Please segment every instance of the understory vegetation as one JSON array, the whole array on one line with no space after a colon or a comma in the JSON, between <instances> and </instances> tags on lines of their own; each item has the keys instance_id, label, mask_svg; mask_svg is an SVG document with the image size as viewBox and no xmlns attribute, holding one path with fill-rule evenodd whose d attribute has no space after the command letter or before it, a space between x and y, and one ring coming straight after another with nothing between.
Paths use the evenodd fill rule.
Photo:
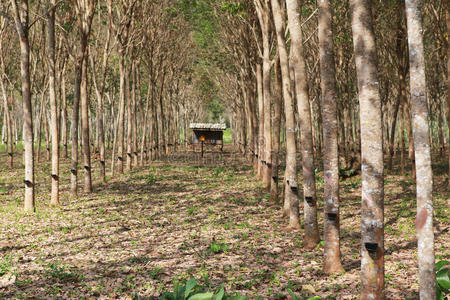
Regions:
<instances>
[{"instance_id":1,"label":"understory vegetation","mask_svg":"<svg viewBox=\"0 0 450 300\"><path fill-rule=\"evenodd\" d=\"M50 162L44 161L38 165L37 183L38 194L36 214L23 212L21 182L23 168L18 162L12 171L0 166L1 203L0 208L0 298L95 298L99 297L144 299L166 295L168 299L180 299L174 295L194 277L196 284L192 292L217 294L224 288L224 299L242 299L230 296L245 296L251 299L284 299L289 296L293 299L354 299L358 296L360 265L360 217L359 210L361 177L357 175L341 181L342 204L341 233L343 273L328 276L323 273L323 242L310 252L302 248L302 230L288 230L280 212L281 206L270 201L270 195L263 192L251 169L238 155L232 161L225 152L223 161L206 164L192 163L192 159L153 162L149 165L103 183L99 179L94 182L95 194L82 194L77 198L70 196L68 179L62 180L62 207L49 207L50 187L45 175ZM416 299L418 294L417 260L414 216L415 212L414 184L411 178L398 176L395 166L394 171L385 177L385 199L386 294L389 299ZM448 200L450 196L445 184L446 163L435 158L435 211L436 261L449 260L449 221ZM318 167L316 174L319 192L323 184L323 172ZM63 166L70 164L69 160L63 160ZM323 203L318 203L321 212Z\"/></svg>"}]
</instances>

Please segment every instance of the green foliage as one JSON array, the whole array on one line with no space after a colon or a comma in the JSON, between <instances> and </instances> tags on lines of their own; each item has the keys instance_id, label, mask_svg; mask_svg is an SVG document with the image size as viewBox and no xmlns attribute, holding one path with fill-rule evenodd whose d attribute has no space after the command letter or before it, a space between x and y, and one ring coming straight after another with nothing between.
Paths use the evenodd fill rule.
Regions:
<instances>
[{"instance_id":1,"label":"green foliage","mask_svg":"<svg viewBox=\"0 0 450 300\"><path fill-rule=\"evenodd\" d=\"M221 253L225 253L228 249L229 251L229 245L228 245L224 243L218 243L215 241L213 241L210 246L209 249L209 251L216 254Z\"/></svg>"},{"instance_id":2,"label":"green foliage","mask_svg":"<svg viewBox=\"0 0 450 300\"><path fill-rule=\"evenodd\" d=\"M224 144L231 144L232 140L231 130L232 129L228 128L224 131L223 136L223 140Z\"/></svg>"},{"instance_id":3,"label":"green foliage","mask_svg":"<svg viewBox=\"0 0 450 300\"><path fill-rule=\"evenodd\" d=\"M243 2L242 3L238 3L228 2L224 1L221 6L220 8L224 11L229 13L232 15L237 15L246 16L246 11L248 7L247 3Z\"/></svg>"},{"instance_id":4,"label":"green foliage","mask_svg":"<svg viewBox=\"0 0 450 300\"><path fill-rule=\"evenodd\" d=\"M6 274L7 274L11 271L12 267L12 260L10 256L9 255L5 255L0 261L0 277L1 277Z\"/></svg>"},{"instance_id":5,"label":"green foliage","mask_svg":"<svg viewBox=\"0 0 450 300\"><path fill-rule=\"evenodd\" d=\"M191 277L184 285L176 284L172 292L166 292L161 295L159 299L162 300L246 300L249 298L247 296L237 295L230 295L226 293L224 287L222 286L214 291L216 292L209 291L204 287L198 284L197 280L195 278Z\"/></svg>"},{"instance_id":6,"label":"green foliage","mask_svg":"<svg viewBox=\"0 0 450 300\"><path fill-rule=\"evenodd\" d=\"M68 267L59 263L51 263L46 266L45 274L46 276L54 281L61 282L77 282L83 279L82 275L78 273L74 267Z\"/></svg>"},{"instance_id":7,"label":"green foliage","mask_svg":"<svg viewBox=\"0 0 450 300\"><path fill-rule=\"evenodd\" d=\"M287 289L288 292L291 296L293 300L319 300L323 298L319 296L307 297L301 297L295 294L291 289Z\"/></svg>"},{"instance_id":8,"label":"green foliage","mask_svg":"<svg viewBox=\"0 0 450 300\"><path fill-rule=\"evenodd\" d=\"M450 291L450 278L449 280L450 273L450 269L448 266L450 265L450 261L439 261L436 265L436 295L438 300L442 300L447 299L446 296L447 294L447 297Z\"/></svg>"}]
</instances>

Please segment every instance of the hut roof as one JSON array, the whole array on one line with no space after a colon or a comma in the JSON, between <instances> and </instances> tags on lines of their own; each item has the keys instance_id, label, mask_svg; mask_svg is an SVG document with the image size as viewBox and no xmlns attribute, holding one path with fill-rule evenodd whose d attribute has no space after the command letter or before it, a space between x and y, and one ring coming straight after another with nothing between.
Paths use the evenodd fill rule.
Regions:
<instances>
[{"instance_id":1,"label":"hut roof","mask_svg":"<svg viewBox=\"0 0 450 300\"><path fill-rule=\"evenodd\" d=\"M226 124L214 123L190 123L190 129L209 130L225 130L226 128Z\"/></svg>"}]
</instances>

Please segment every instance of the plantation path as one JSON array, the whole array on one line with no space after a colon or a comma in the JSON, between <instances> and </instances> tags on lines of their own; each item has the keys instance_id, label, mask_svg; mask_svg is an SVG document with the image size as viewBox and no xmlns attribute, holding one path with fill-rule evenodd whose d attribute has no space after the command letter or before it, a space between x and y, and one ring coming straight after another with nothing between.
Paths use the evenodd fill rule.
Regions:
<instances>
[{"instance_id":1,"label":"plantation path","mask_svg":"<svg viewBox=\"0 0 450 300\"><path fill-rule=\"evenodd\" d=\"M91 195L81 195L76 200L69 195L68 160L63 163L63 206L59 208L46 207L49 200L49 180L43 185L49 170L49 162L40 163L38 169L37 214L22 213L22 166L16 164L14 176L2 163L0 174L1 209L0 236L0 272L2 284L7 286L0 289L0 298L78 298L82 297L125 298L137 294L145 297L158 296L163 290L172 289L174 281L195 277L203 284L216 287L225 282L226 289L248 295L253 299L258 295L263 299L284 299L289 288L301 296L318 295L330 299L353 299L358 298L360 226L359 212L360 176L342 182L342 250L345 273L330 278L322 274L322 250L320 245L312 252L302 250L302 231L289 232L284 230L288 220L282 218L280 207L269 202L268 195L263 193L249 166L238 160L224 164L218 161L215 166L196 166L182 161L172 162L155 162L150 166L110 180L105 184L95 181L95 192ZM417 298L418 291L414 224L415 204L411 180L395 181L395 176L386 176L386 263L387 295L389 299ZM435 178L436 186L436 247L437 261L449 257L449 231L448 193L442 184L444 174ZM318 173L318 184L321 191L321 177ZM436 168L441 175L445 170Z\"/></svg>"}]
</instances>

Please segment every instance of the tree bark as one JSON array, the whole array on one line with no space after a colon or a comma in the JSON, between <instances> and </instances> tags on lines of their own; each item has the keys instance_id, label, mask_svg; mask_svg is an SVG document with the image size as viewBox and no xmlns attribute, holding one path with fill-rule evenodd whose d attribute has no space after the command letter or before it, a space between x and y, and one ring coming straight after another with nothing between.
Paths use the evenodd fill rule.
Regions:
<instances>
[{"instance_id":1,"label":"tree bark","mask_svg":"<svg viewBox=\"0 0 450 300\"><path fill-rule=\"evenodd\" d=\"M296 96L300 125L300 130L302 153L303 186L304 196L304 217L305 229L304 246L308 249L313 249L320 240L317 219L317 207L315 183L314 151L311 118L311 112L306 77L305 63L303 55L302 36L300 24L300 8L297 0L286 0L287 7L288 23L291 36L291 47L293 47L291 62L293 64Z\"/></svg>"},{"instance_id":2,"label":"tree bark","mask_svg":"<svg viewBox=\"0 0 450 300\"><path fill-rule=\"evenodd\" d=\"M362 224L361 267L361 299L385 299L384 286L384 190L383 142L381 100L377 75L377 56L375 38L372 23L371 0L350 0L350 5L352 16L352 22L353 42L355 57L360 107L361 147L362 169L362 197L361 220Z\"/></svg>"},{"instance_id":3,"label":"tree bark","mask_svg":"<svg viewBox=\"0 0 450 300\"><path fill-rule=\"evenodd\" d=\"M449 137L450 135L450 53L450 40L447 40L447 99L446 97L447 103L447 123L449 130ZM446 13L447 37L448 36L450 36L450 2L447 2ZM448 182L448 186L450 186L450 140L448 143L448 168L449 170L447 184Z\"/></svg>"},{"instance_id":4,"label":"tree bark","mask_svg":"<svg viewBox=\"0 0 450 300\"><path fill-rule=\"evenodd\" d=\"M262 179L262 173L263 168L262 164L264 153L263 155L264 129L264 105L263 84L262 67L260 63L256 63L256 74L257 88L258 110L259 123L258 130L257 147L258 147L256 155L256 162L255 166L257 175Z\"/></svg>"},{"instance_id":5,"label":"tree bark","mask_svg":"<svg viewBox=\"0 0 450 300\"><path fill-rule=\"evenodd\" d=\"M8 166L11 170L13 167L13 143L12 124L11 117L9 109L8 100L8 96L6 91L5 84L2 76L1 75L0 79L0 83L2 91L3 98L4 112L5 112L4 119L4 125L6 128L5 134L6 136L6 145L5 149L8 153ZM2 54L1 47L1 43L0 46L0 60ZM3 61L2 64L3 66Z\"/></svg>"},{"instance_id":6,"label":"tree bark","mask_svg":"<svg viewBox=\"0 0 450 300\"><path fill-rule=\"evenodd\" d=\"M119 62L120 84L120 93L119 110L118 133L118 137L117 143L118 147L117 152L117 170L119 174L123 174L123 165L124 143L124 135L125 113L126 89L125 79L126 75L125 56L124 49L119 49Z\"/></svg>"},{"instance_id":7,"label":"tree bark","mask_svg":"<svg viewBox=\"0 0 450 300\"><path fill-rule=\"evenodd\" d=\"M278 185L279 179L278 175L279 171L279 160L280 138L281 116L282 94L282 80L281 76L280 63L278 58L275 62L275 66L274 68L275 72L274 97L274 108L273 127L272 150L272 163L271 186L271 202L279 202L279 187Z\"/></svg>"},{"instance_id":8,"label":"tree bark","mask_svg":"<svg viewBox=\"0 0 450 300\"><path fill-rule=\"evenodd\" d=\"M68 157L68 129L67 122L68 118L67 109L66 88L65 77L65 72L62 72L61 79L61 104L62 108L61 119L61 131L62 135L61 137L63 145L63 157L66 158Z\"/></svg>"},{"instance_id":9,"label":"tree bark","mask_svg":"<svg viewBox=\"0 0 450 300\"><path fill-rule=\"evenodd\" d=\"M421 0L405 0L409 51L410 73L410 88L411 100L412 120L415 154L415 160L416 174L418 179L416 184L417 206L416 227L418 242L419 286L420 299L436 299L436 287L433 220L433 208L432 189L433 185L431 161L430 138L428 111L426 90L425 64L421 10L423 4Z\"/></svg>"},{"instance_id":10,"label":"tree bark","mask_svg":"<svg viewBox=\"0 0 450 300\"><path fill-rule=\"evenodd\" d=\"M72 134L72 150L71 157L72 161L71 166L71 192L73 195L77 195L78 189L77 175L78 173L78 138L79 116L80 90L81 90L81 71L82 57L77 57L76 61L75 70L74 96L72 110Z\"/></svg>"},{"instance_id":11,"label":"tree bark","mask_svg":"<svg viewBox=\"0 0 450 300\"><path fill-rule=\"evenodd\" d=\"M289 63L284 34L285 30L281 12L280 3L276 0L271 0L273 15L277 38L280 63L280 67L282 75L282 85L285 111L286 141L287 144L285 180L286 184L285 196L290 204L289 225L292 228L300 228L299 217L298 182L297 184L296 139L294 108L294 103L291 91L291 80L289 72Z\"/></svg>"},{"instance_id":12,"label":"tree bark","mask_svg":"<svg viewBox=\"0 0 450 300\"><path fill-rule=\"evenodd\" d=\"M82 61L82 66L81 89L81 112L82 134L83 150L84 172L84 193L92 193L91 163L90 148L89 107L89 103L87 87L88 74L87 65L87 52Z\"/></svg>"},{"instance_id":13,"label":"tree bark","mask_svg":"<svg viewBox=\"0 0 450 300\"><path fill-rule=\"evenodd\" d=\"M263 58L262 69L263 108L263 114L259 117L264 119L262 131L263 131L263 141L262 176L263 186L266 190L270 188L272 159L271 126L271 100L272 96L271 91L271 70L272 66L270 58L270 13L268 1L258 1L257 9L257 13L261 29L262 35Z\"/></svg>"},{"instance_id":14,"label":"tree bark","mask_svg":"<svg viewBox=\"0 0 450 300\"><path fill-rule=\"evenodd\" d=\"M131 66L129 70L127 70L125 80L126 99L127 105L126 103L127 113L127 134L126 141L127 139L126 166L126 170L127 172L131 171L132 167L132 146L133 142L132 140L133 134L132 130L133 128L132 123L133 121L132 100L130 96L130 87L133 88L133 84L130 84L130 74L132 75L134 72L134 63L131 63ZM131 95L133 97L133 91Z\"/></svg>"},{"instance_id":15,"label":"tree bark","mask_svg":"<svg viewBox=\"0 0 450 300\"><path fill-rule=\"evenodd\" d=\"M48 18L48 36L47 40L48 44L48 56L49 78L49 98L51 110L51 153L52 164L51 185L51 199L50 204L55 205L60 205L59 196L59 144L58 121L58 108L56 96L56 86L55 82L56 72L55 39L55 13L56 7L55 7L49 11ZM52 0L49 5L56 6L56 0Z\"/></svg>"},{"instance_id":16,"label":"tree bark","mask_svg":"<svg viewBox=\"0 0 450 300\"><path fill-rule=\"evenodd\" d=\"M132 147L133 155L132 153L133 159L133 164L136 168L138 165L138 156L137 147L138 149L137 140L137 102L140 102L140 84L139 67L139 63L135 64L134 74L133 87L132 110L133 116L132 121L133 143ZM143 121L143 125L145 126L145 124Z\"/></svg>"},{"instance_id":17,"label":"tree bark","mask_svg":"<svg viewBox=\"0 0 450 300\"><path fill-rule=\"evenodd\" d=\"M338 131L337 108L338 100L336 94L336 89L334 49L332 31L332 14L329 0L319 0L319 21L318 28L320 60L320 69L322 100L323 140L324 189L324 272L328 274L341 272L343 270L340 259L340 238L339 234L340 230L339 197L339 167L338 144Z\"/></svg>"},{"instance_id":18,"label":"tree bark","mask_svg":"<svg viewBox=\"0 0 450 300\"><path fill-rule=\"evenodd\" d=\"M20 0L19 3L15 0L11 0L11 3L14 10L14 18L16 26L16 29L19 35L21 52L21 74L22 92L23 114L24 123L23 128L24 159L25 169L25 176L24 180L25 186L25 202L24 207L26 211L35 211L34 184L34 147L32 111L31 94L30 63L29 27L29 21L28 12L29 14L28 0Z\"/></svg>"}]
</instances>

